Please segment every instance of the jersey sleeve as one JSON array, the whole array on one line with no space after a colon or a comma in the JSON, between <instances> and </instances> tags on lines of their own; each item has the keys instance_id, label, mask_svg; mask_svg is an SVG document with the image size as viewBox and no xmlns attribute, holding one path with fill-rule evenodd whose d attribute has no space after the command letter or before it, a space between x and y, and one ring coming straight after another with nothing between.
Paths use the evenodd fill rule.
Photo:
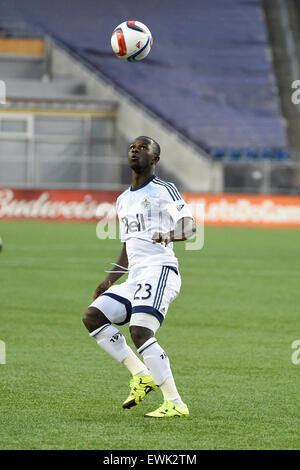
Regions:
<instances>
[{"instance_id":1,"label":"jersey sleeve","mask_svg":"<svg viewBox=\"0 0 300 470\"><path fill-rule=\"evenodd\" d=\"M193 218L192 214L187 204L178 191L176 187L173 183L167 183L162 190L161 195L161 204L162 210L166 210L173 220L174 224L179 220L185 217Z\"/></svg>"}]
</instances>

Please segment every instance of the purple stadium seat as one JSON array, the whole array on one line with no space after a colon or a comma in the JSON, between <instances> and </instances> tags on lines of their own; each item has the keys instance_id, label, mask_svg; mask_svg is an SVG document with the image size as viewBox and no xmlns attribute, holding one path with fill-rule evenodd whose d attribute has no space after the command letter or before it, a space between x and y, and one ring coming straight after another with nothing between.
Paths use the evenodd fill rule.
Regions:
<instances>
[{"instance_id":1,"label":"purple stadium seat","mask_svg":"<svg viewBox=\"0 0 300 470\"><path fill-rule=\"evenodd\" d=\"M50 33L82 57L134 97L168 122L199 146L220 158L220 149L225 149L224 154L236 151L247 158L249 149L273 149L272 158L279 150L284 152L287 145L286 136L277 101L275 79L268 52L268 41L261 0L242 1L236 0L189 0L185 2L178 0L152 0L149 6L134 0L83 0L41 2L37 0L9 0L7 8L20 14L32 25ZM115 26L127 19L137 19L148 25L153 35L153 48L148 58L140 63L129 64L119 60L113 54L110 47L110 36ZM260 151L254 155L262 156Z\"/></svg>"}]
</instances>

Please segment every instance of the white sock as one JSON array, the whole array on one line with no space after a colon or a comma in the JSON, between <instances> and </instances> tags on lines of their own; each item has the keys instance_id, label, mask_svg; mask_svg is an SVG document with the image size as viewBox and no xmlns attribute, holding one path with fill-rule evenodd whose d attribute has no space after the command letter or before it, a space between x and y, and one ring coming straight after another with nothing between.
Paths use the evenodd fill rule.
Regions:
<instances>
[{"instance_id":1,"label":"white sock","mask_svg":"<svg viewBox=\"0 0 300 470\"><path fill-rule=\"evenodd\" d=\"M157 342L157 341L153 336L143 344L138 350L138 351L142 356L146 365L150 372L155 383L159 386L165 382L168 377L172 376L169 360L166 354Z\"/></svg>"},{"instance_id":2,"label":"white sock","mask_svg":"<svg viewBox=\"0 0 300 470\"><path fill-rule=\"evenodd\" d=\"M184 404L177 390L173 376L169 377L168 377L164 383L160 385L160 388L163 394L165 400L168 400L176 403L180 405L184 405Z\"/></svg>"},{"instance_id":3,"label":"white sock","mask_svg":"<svg viewBox=\"0 0 300 470\"><path fill-rule=\"evenodd\" d=\"M133 353L124 359L123 363L127 368L129 371L133 376L138 375L146 375L150 374L149 370L148 370L143 362Z\"/></svg>"},{"instance_id":4,"label":"white sock","mask_svg":"<svg viewBox=\"0 0 300 470\"><path fill-rule=\"evenodd\" d=\"M155 338L151 338L143 344L137 351L142 354L144 361L152 376L154 381L161 389L165 400L170 400L180 405L184 404L177 390L171 369L168 357Z\"/></svg>"},{"instance_id":5,"label":"white sock","mask_svg":"<svg viewBox=\"0 0 300 470\"><path fill-rule=\"evenodd\" d=\"M91 336L95 338L99 346L105 351L113 358L119 362L124 361L129 355L134 354L131 348L127 345L126 340L119 330L110 324L106 324L90 333L90 337Z\"/></svg>"}]
</instances>

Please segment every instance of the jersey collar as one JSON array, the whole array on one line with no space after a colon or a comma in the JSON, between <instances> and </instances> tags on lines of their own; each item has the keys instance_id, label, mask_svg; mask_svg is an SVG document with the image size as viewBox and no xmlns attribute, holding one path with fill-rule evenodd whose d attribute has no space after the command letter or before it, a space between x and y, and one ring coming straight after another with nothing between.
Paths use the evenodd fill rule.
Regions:
<instances>
[{"instance_id":1,"label":"jersey collar","mask_svg":"<svg viewBox=\"0 0 300 470\"><path fill-rule=\"evenodd\" d=\"M141 185L137 187L133 188L132 187L131 185L130 190L131 191L136 191L144 187L148 184L155 178L156 178L156 175L155 174L153 175Z\"/></svg>"}]
</instances>

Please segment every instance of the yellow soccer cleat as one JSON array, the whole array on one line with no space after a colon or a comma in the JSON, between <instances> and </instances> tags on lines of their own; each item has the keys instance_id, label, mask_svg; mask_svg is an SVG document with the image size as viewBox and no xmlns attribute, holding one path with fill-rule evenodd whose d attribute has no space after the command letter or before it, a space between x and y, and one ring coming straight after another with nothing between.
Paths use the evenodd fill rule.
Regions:
<instances>
[{"instance_id":1,"label":"yellow soccer cleat","mask_svg":"<svg viewBox=\"0 0 300 470\"><path fill-rule=\"evenodd\" d=\"M181 417L185 417L189 416L189 411L187 405L183 404L184 405L180 405L176 403L171 401L165 400L164 402L159 408L152 412L145 414L144 417L155 418L160 418Z\"/></svg>"},{"instance_id":2,"label":"yellow soccer cleat","mask_svg":"<svg viewBox=\"0 0 300 470\"><path fill-rule=\"evenodd\" d=\"M123 404L123 408L130 408L137 405L143 401L145 397L150 391L155 390L157 387L150 374L148 375L137 375L133 377L130 381L130 393L128 397Z\"/></svg>"}]
</instances>

